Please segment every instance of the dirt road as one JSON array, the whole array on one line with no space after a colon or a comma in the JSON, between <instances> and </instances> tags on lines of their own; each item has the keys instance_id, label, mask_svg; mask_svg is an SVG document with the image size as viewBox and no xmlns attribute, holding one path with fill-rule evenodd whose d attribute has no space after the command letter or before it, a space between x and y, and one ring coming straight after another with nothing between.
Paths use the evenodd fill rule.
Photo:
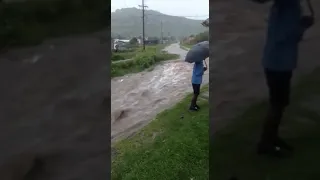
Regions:
<instances>
[{"instance_id":1,"label":"dirt road","mask_svg":"<svg viewBox=\"0 0 320 180\"><path fill-rule=\"evenodd\" d=\"M131 74L127 76L114 78L111 83L112 93L111 99L112 105L111 109L112 117L112 140L114 141L120 138L126 137L139 129L148 123L159 113L163 110L172 106L181 100L187 92L192 92L191 81L192 65L183 61L184 57L187 52L179 47L179 44L172 44L164 49L170 53L178 54L180 55L180 59L162 63L156 66L153 70L135 74ZM209 75L207 71L204 76L204 82L206 85L209 81Z\"/></svg>"},{"instance_id":2,"label":"dirt road","mask_svg":"<svg viewBox=\"0 0 320 180\"><path fill-rule=\"evenodd\" d=\"M107 36L108 31L78 37L62 38L48 41L41 45L35 47L16 49L0 55L0 81L3 85L0 89L1 98L0 125L0 140L1 144L0 153L0 161L1 165L0 174L2 180L11 173L22 177L30 168L32 173L27 175L26 179L38 180L62 180L81 179L86 180L91 179L104 180L107 176L107 166L110 162L108 155L109 148L106 143L110 140L106 129L111 128L107 119L108 111L102 107L101 103L106 94L110 93L110 86L106 79L109 74L107 70L108 58L106 43L101 43L101 37ZM12 168L3 170L4 166Z\"/></svg>"},{"instance_id":3,"label":"dirt road","mask_svg":"<svg viewBox=\"0 0 320 180\"><path fill-rule=\"evenodd\" d=\"M248 0L234 0L230 1L215 1L210 4L210 14L213 18L210 22L210 41L213 46L211 46L211 57L213 58L210 70L210 85L211 127L213 133L229 124L229 120L238 115L248 106L254 102L261 100L267 96L267 92L261 64L261 59L266 29L265 17L267 16L269 5L262 5L253 3ZM310 72L316 67L320 65L318 48L320 43L320 23L316 22L315 26L309 30L300 46L299 66L294 75L295 82L301 75ZM320 2L313 1L315 10L320 10Z\"/></svg>"}]
</instances>

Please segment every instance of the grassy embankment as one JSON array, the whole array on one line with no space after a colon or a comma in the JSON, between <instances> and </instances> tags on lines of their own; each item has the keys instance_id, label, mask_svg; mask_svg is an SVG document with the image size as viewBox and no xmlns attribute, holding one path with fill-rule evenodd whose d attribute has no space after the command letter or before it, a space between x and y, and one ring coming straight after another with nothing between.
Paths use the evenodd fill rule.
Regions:
<instances>
[{"instance_id":1,"label":"grassy embankment","mask_svg":"<svg viewBox=\"0 0 320 180\"><path fill-rule=\"evenodd\" d=\"M195 44L180 44L180 48L186 50L187 51Z\"/></svg>"},{"instance_id":2,"label":"grassy embankment","mask_svg":"<svg viewBox=\"0 0 320 180\"><path fill-rule=\"evenodd\" d=\"M266 101L252 105L240 116L234 119L233 123L216 133L213 141L210 145L210 178L220 180L225 180L234 175L240 179L253 180L261 179L278 180L288 179L293 180L308 179L320 179L318 171L320 144L319 145L320 133L320 67L312 73L302 78L300 82L293 89L291 105L286 112L283 125L280 130L280 135L296 148L293 158L279 159L262 156L258 156L255 152L255 147L261 131L262 121L266 107ZM115 145L117 154L112 163L112 178L117 179L150 179L156 177L160 179L208 179L209 148L208 129L209 107L206 101L201 102L202 108L200 112L192 113L186 111L190 98L188 97L173 108L162 113L144 129L132 138L123 141Z\"/></svg>"},{"instance_id":3,"label":"grassy embankment","mask_svg":"<svg viewBox=\"0 0 320 180\"><path fill-rule=\"evenodd\" d=\"M175 54L170 54L164 51L162 51L165 45L157 45L153 46L146 46L146 48L144 52L140 47L138 48L134 48L134 49L122 52L112 53L112 57L111 76L113 77L120 76L131 73L136 73L151 68L156 64L162 61L169 60L177 59L179 56Z\"/></svg>"},{"instance_id":4,"label":"grassy embankment","mask_svg":"<svg viewBox=\"0 0 320 180\"><path fill-rule=\"evenodd\" d=\"M158 180L189 180L193 178L195 180L207 180L209 172L209 105L207 100L200 100L201 111L193 112L188 111L188 107L190 102L191 97L190 95L172 108L161 113L148 125L131 138L123 140L115 144L114 147L116 154L112 161L112 180L132 180L132 179L147 180L153 179ZM202 91L208 91L208 84L202 88Z\"/></svg>"}]
</instances>

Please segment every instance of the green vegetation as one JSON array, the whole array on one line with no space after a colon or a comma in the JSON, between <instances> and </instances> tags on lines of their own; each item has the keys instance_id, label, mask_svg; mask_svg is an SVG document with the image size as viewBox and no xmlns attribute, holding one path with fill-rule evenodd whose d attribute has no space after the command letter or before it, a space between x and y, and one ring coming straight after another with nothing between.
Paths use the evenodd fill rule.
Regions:
<instances>
[{"instance_id":1,"label":"green vegetation","mask_svg":"<svg viewBox=\"0 0 320 180\"><path fill-rule=\"evenodd\" d=\"M139 44L138 43L138 39L135 37L130 39L130 44L135 45Z\"/></svg>"},{"instance_id":2,"label":"green vegetation","mask_svg":"<svg viewBox=\"0 0 320 180\"><path fill-rule=\"evenodd\" d=\"M191 35L188 37L184 38L181 42L182 49L183 47L190 48L193 46L193 45L203 41L208 41L209 39L209 31L204 31L206 32L202 32L196 35Z\"/></svg>"},{"instance_id":3,"label":"green vegetation","mask_svg":"<svg viewBox=\"0 0 320 180\"><path fill-rule=\"evenodd\" d=\"M281 160L263 156L258 156L255 152L256 144L260 136L261 129L266 108L266 102L259 103L252 106L241 116L235 119L234 123L214 135L214 141L211 146L211 152L210 171L212 179L222 180L227 179L234 173L239 179L252 180L284 180L319 179L320 175L318 171L320 154L319 156L320 146L319 142L320 136L320 81L320 69L316 69L313 73L302 78L300 82L294 87L292 97L291 105L285 114L283 126L281 127L280 136L286 139L289 143L295 147L295 152L293 157Z\"/></svg>"},{"instance_id":4,"label":"green vegetation","mask_svg":"<svg viewBox=\"0 0 320 180\"><path fill-rule=\"evenodd\" d=\"M180 44L180 48L185 50L187 51L191 50L189 49L194 45L186 44Z\"/></svg>"},{"instance_id":5,"label":"green vegetation","mask_svg":"<svg viewBox=\"0 0 320 180\"><path fill-rule=\"evenodd\" d=\"M112 77L121 76L126 74L140 72L153 66L157 63L161 61L176 59L180 56L175 54L170 54L162 50L164 46L165 45L159 45L157 46L146 46L146 50L144 51L140 48L130 52L125 52L113 53L112 57L113 61L117 61L119 62L113 62L111 68L111 75ZM131 57L131 60L119 61L119 60L127 59Z\"/></svg>"},{"instance_id":6,"label":"green vegetation","mask_svg":"<svg viewBox=\"0 0 320 180\"><path fill-rule=\"evenodd\" d=\"M86 33L100 30L106 27L109 23L108 7L110 6L110 1L98 0L51 0L49 1L32 1L8 3L9 4L0 3L0 20L1 24L0 35L0 48L11 46L34 45L40 43L47 38L56 37L79 33Z\"/></svg>"},{"instance_id":7,"label":"green vegetation","mask_svg":"<svg viewBox=\"0 0 320 180\"><path fill-rule=\"evenodd\" d=\"M114 52L114 51L112 52L111 61L114 61L125 60L133 58L137 54L139 49L135 48L132 49L123 51Z\"/></svg>"},{"instance_id":8,"label":"green vegetation","mask_svg":"<svg viewBox=\"0 0 320 180\"><path fill-rule=\"evenodd\" d=\"M191 96L190 95L171 109L166 110L160 114L148 125L139 132L133 137L119 142L114 145L115 155L112 161L112 180L130 180L134 179L145 180L157 179L162 180L189 180L193 178L195 180L207 180L209 172L209 117L209 106L208 101L202 100L200 102L201 110L197 112L192 112L188 111ZM204 86L203 90L208 90L208 86Z\"/></svg>"},{"instance_id":9,"label":"green vegetation","mask_svg":"<svg viewBox=\"0 0 320 180\"><path fill-rule=\"evenodd\" d=\"M168 36L181 37L188 36L191 34L197 34L208 29L204 27L200 24L204 21L202 20L194 20L181 17L166 15L156 11L150 10L146 10L145 12L148 16L148 24L146 27L146 34L150 37L159 37L161 34L161 20L163 23L163 35ZM125 37L131 37L135 36L137 37L141 35L141 9L133 8L124 8L111 13L111 26L112 36L116 37L119 35Z\"/></svg>"}]
</instances>

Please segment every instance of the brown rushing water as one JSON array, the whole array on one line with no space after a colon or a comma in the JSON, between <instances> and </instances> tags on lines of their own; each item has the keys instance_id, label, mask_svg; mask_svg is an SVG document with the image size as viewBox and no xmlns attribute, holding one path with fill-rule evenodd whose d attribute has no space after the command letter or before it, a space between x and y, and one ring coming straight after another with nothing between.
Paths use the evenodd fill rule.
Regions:
<instances>
[{"instance_id":1,"label":"brown rushing water","mask_svg":"<svg viewBox=\"0 0 320 180\"><path fill-rule=\"evenodd\" d=\"M142 127L148 123L160 112L172 106L181 100L187 93L192 92L191 81L191 77L193 64L190 64L183 61L185 55L188 52L180 48L179 44L173 44L164 49L170 53L180 54L180 58L177 60L169 61L159 64L151 71L147 71L135 74L131 74L126 76L114 78L111 83L111 89L112 93L111 98L112 102L111 113L112 129L111 133L113 141L129 135ZM207 71L204 76L204 84L209 83L209 75Z\"/></svg>"}]
</instances>

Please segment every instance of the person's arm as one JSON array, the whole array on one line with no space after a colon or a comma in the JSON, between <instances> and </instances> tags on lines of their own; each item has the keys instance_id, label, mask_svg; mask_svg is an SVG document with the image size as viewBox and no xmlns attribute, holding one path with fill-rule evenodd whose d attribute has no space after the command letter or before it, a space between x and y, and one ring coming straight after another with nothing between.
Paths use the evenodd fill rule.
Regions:
<instances>
[{"instance_id":1,"label":"person's arm","mask_svg":"<svg viewBox=\"0 0 320 180\"><path fill-rule=\"evenodd\" d=\"M205 65L204 67L203 65L203 72L205 72L206 71L208 66L207 65L206 61L204 59L203 61Z\"/></svg>"},{"instance_id":2,"label":"person's arm","mask_svg":"<svg viewBox=\"0 0 320 180\"><path fill-rule=\"evenodd\" d=\"M301 41L306 30L308 30L314 23L314 17L310 16L305 16L301 17L299 32L298 39L300 41Z\"/></svg>"}]
</instances>

